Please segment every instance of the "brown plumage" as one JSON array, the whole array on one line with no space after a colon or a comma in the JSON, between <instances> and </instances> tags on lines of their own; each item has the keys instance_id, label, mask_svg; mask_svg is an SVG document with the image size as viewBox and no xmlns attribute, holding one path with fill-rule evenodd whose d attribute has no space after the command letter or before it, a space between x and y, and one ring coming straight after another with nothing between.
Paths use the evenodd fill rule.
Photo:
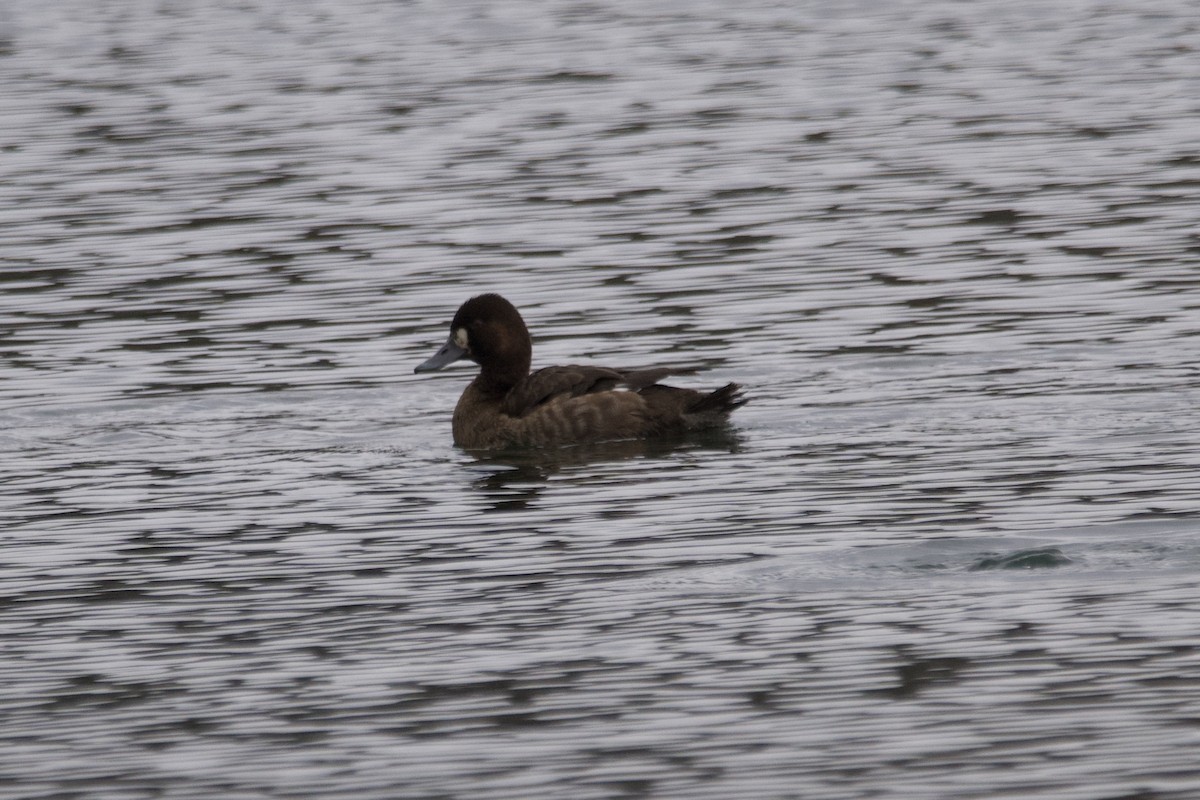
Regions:
<instances>
[{"instance_id":1,"label":"brown plumage","mask_svg":"<svg viewBox=\"0 0 1200 800\"><path fill-rule=\"evenodd\" d=\"M511 446L550 446L649 436L715 427L725 424L731 412L746 402L737 384L730 383L710 393L661 385L659 379L695 370L665 368L626 370L589 366L552 366L530 373L532 341L517 308L497 294L484 294L464 302L453 319L449 341L432 357L417 367L414 372L434 371L464 357L480 365L480 373L466 389L455 407L452 423L455 444L471 450Z\"/></svg>"}]
</instances>

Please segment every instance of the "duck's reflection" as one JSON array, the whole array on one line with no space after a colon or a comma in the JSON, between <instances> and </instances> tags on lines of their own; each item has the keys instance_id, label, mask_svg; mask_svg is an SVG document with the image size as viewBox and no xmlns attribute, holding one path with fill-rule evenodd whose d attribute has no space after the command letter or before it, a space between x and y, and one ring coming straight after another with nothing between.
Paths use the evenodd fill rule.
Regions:
<instances>
[{"instance_id":1,"label":"duck's reflection","mask_svg":"<svg viewBox=\"0 0 1200 800\"><path fill-rule=\"evenodd\" d=\"M486 512L521 511L534 503L552 477L590 465L614 464L638 460L663 460L663 469L672 469L672 457L680 454L706 451L732 453L741 452L743 441L736 431L729 429L716 429L677 436L622 440L555 448L538 449L528 448L486 451L468 451L475 459L466 466L480 475L471 484L487 502ZM572 479L579 483L585 483L595 478L595 472L581 470Z\"/></svg>"}]
</instances>

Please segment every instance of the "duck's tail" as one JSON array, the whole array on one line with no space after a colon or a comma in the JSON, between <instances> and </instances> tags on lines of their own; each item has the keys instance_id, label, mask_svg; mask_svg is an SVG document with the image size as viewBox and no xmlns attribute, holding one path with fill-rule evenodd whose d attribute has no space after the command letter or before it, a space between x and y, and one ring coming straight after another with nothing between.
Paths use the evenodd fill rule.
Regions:
<instances>
[{"instance_id":1,"label":"duck's tail","mask_svg":"<svg viewBox=\"0 0 1200 800\"><path fill-rule=\"evenodd\" d=\"M683 416L687 427L692 430L723 424L734 410L748 402L748 398L743 394L741 386L735 383L730 383L698 399L687 408Z\"/></svg>"}]
</instances>

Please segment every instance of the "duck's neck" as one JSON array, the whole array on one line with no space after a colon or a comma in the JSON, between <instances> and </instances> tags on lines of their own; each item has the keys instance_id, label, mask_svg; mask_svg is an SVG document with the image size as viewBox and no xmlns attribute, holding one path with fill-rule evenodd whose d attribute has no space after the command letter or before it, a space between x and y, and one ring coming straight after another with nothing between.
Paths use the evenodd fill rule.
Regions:
<instances>
[{"instance_id":1,"label":"duck's neck","mask_svg":"<svg viewBox=\"0 0 1200 800\"><path fill-rule=\"evenodd\" d=\"M499 368L483 369L475 381L478 388L487 395L503 396L529 375L529 365L527 361L524 364L513 365L505 369Z\"/></svg>"}]
</instances>

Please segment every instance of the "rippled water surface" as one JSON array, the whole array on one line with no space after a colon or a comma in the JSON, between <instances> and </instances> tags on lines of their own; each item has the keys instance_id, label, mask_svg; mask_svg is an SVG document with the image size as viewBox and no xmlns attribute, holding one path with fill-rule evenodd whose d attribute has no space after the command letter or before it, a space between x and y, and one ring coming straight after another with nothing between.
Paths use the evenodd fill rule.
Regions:
<instances>
[{"instance_id":1,"label":"rippled water surface","mask_svg":"<svg viewBox=\"0 0 1200 800\"><path fill-rule=\"evenodd\" d=\"M363 0L13 3L0 7L0 442L0 797L7 798L1131 798L1159 800L1200 797L1200 367L1200 69L1200 7L1194 2L576 2L406 3ZM704 364L687 386L742 382L752 398L723 435L507 455L467 454L452 447L448 420L470 366L414 377L464 298L499 290L521 307L536 337L535 363Z\"/></svg>"}]
</instances>

